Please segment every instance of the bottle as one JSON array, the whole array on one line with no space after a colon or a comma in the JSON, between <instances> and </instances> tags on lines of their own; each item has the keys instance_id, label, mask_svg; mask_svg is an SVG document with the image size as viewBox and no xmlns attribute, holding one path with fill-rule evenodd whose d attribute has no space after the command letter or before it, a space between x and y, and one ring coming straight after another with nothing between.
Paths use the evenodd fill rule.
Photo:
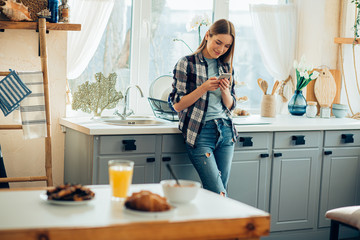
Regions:
<instances>
[{"instance_id":1,"label":"bottle","mask_svg":"<svg viewBox=\"0 0 360 240\"><path fill-rule=\"evenodd\" d=\"M68 4L66 3L69 1L65 0L62 0L62 5L59 6L59 22L61 22L68 23L69 21L69 17L70 9Z\"/></svg>"},{"instance_id":2,"label":"bottle","mask_svg":"<svg viewBox=\"0 0 360 240\"><path fill-rule=\"evenodd\" d=\"M322 105L320 109L320 117L323 118L330 118L330 112L331 114L330 106L328 105Z\"/></svg>"},{"instance_id":3,"label":"bottle","mask_svg":"<svg viewBox=\"0 0 360 240\"><path fill-rule=\"evenodd\" d=\"M317 113L317 102L314 102L311 101L307 102L306 112L306 116L309 118L313 118L316 117Z\"/></svg>"},{"instance_id":4,"label":"bottle","mask_svg":"<svg viewBox=\"0 0 360 240\"><path fill-rule=\"evenodd\" d=\"M51 17L49 21L49 22L53 23L57 23L58 21L58 4L59 4L58 0L48 0L48 8L51 13Z\"/></svg>"}]
</instances>

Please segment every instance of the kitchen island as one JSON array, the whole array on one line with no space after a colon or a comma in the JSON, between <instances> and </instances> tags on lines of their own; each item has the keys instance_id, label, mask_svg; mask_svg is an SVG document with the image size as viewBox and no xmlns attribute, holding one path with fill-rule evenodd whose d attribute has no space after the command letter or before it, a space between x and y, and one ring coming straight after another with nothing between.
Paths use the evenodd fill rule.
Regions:
<instances>
[{"instance_id":1,"label":"kitchen island","mask_svg":"<svg viewBox=\"0 0 360 240\"><path fill-rule=\"evenodd\" d=\"M111 201L111 193L109 185L88 186L95 194L95 198L86 204L73 206L65 205L54 205L39 197L47 191L43 190L0 190L0 239L5 240L21 239L26 240L49 239L54 240L59 239L136 239L140 240L147 239L246 239L258 240L262 236L268 235L270 227L270 218L268 213L247 205L205 190L201 188L194 200L188 204L175 205L175 210L170 214L160 215L142 214L126 211L122 203ZM146 190L163 195L160 184L146 184L142 185L132 185L129 193Z\"/></svg>"},{"instance_id":2,"label":"kitchen island","mask_svg":"<svg viewBox=\"0 0 360 240\"><path fill-rule=\"evenodd\" d=\"M236 142L228 189L229 197L271 213L271 235L265 239L277 240L300 239L316 240L328 238L330 221L324 217L326 211L337 207L360 204L360 121L346 118L310 118L286 115L279 115L275 118L263 118L256 116L235 119L239 136ZM170 164L178 176L183 179L200 180L187 155L183 138L175 123L171 122L167 125L151 127L119 126L101 123L86 119L61 119L60 123L66 132L65 143L65 182L89 184L108 184L107 161L116 158L130 159L135 162L133 183L157 183L161 180L171 178L165 164ZM353 233L344 232L341 237L351 237Z\"/></svg>"}]
</instances>

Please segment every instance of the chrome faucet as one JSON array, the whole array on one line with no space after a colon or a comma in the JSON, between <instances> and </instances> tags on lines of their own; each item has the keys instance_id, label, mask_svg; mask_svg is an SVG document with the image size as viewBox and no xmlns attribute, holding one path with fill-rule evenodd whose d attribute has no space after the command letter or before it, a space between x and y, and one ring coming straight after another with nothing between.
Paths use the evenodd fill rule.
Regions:
<instances>
[{"instance_id":1,"label":"chrome faucet","mask_svg":"<svg viewBox=\"0 0 360 240\"><path fill-rule=\"evenodd\" d=\"M121 114L117 109L114 113L114 115L116 115L120 117L121 119L125 120L126 118L134 113L132 109L129 109L129 90L133 87L134 87L139 90L141 97L144 97L144 95L141 89L138 85L131 85L126 89L125 93L124 102L124 106L123 111Z\"/></svg>"}]
</instances>

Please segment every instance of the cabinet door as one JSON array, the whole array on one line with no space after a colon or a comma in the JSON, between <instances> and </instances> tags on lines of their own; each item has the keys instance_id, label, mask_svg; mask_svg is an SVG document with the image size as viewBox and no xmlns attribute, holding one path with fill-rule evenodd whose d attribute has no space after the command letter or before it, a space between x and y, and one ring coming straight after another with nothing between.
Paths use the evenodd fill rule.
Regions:
<instances>
[{"instance_id":1,"label":"cabinet door","mask_svg":"<svg viewBox=\"0 0 360 240\"><path fill-rule=\"evenodd\" d=\"M154 183L155 177L155 154L150 154L148 155L125 155L110 157L98 157L98 172L94 174L97 176L93 179L96 181L94 184L109 184L108 165L108 161L114 159L122 159L134 161L134 169L133 173L132 184Z\"/></svg>"},{"instance_id":2,"label":"cabinet door","mask_svg":"<svg viewBox=\"0 0 360 240\"><path fill-rule=\"evenodd\" d=\"M197 181L201 183L201 181L196 170L195 169L193 165L189 159L187 155L187 153L183 153L173 154L167 153L169 154L163 154L162 156L161 167L161 180L166 179L172 179L172 178L166 166L166 164L170 164L174 172L179 179L192 180Z\"/></svg>"},{"instance_id":3,"label":"cabinet door","mask_svg":"<svg viewBox=\"0 0 360 240\"><path fill-rule=\"evenodd\" d=\"M360 147L349 147L347 148L324 148L323 169L321 187L320 206L319 223L319 227L325 227L330 226L330 221L324 217L327 210L339 207L355 205L360 205Z\"/></svg>"},{"instance_id":4,"label":"cabinet door","mask_svg":"<svg viewBox=\"0 0 360 240\"><path fill-rule=\"evenodd\" d=\"M235 151L232 165L228 187L228 193L229 197L244 203L263 210L268 211L270 176L270 159L268 150L264 150L260 151Z\"/></svg>"},{"instance_id":5,"label":"cabinet door","mask_svg":"<svg viewBox=\"0 0 360 240\"><path fill-rule=\"evenodd\" d=\"M271 231L277 231L313 228L314 224L315 212L318 201L319 177L320 155L320 151L317 149L274 149L272 179L270 209L271 219Z\"/></svg>"}]
</instances>

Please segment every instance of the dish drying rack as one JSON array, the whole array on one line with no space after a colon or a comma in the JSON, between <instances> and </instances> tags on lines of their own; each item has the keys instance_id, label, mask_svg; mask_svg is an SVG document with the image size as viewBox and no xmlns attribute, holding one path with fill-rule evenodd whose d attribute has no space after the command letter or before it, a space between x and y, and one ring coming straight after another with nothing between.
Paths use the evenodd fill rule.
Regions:
<instances>
[{"instance_id":1,"label":"dish drying rack","mask_svg":"<svg viewBox=\"0 0 360 240\"><path fill-rule=\"evenodd\" d=\"M152 98L148 97L148 100L155 116L155 117L171 121L176 121L180 120L178 118L177 112L171 109L168 102L163 100L157 99Z\"/></svg>"}]
</instances>

